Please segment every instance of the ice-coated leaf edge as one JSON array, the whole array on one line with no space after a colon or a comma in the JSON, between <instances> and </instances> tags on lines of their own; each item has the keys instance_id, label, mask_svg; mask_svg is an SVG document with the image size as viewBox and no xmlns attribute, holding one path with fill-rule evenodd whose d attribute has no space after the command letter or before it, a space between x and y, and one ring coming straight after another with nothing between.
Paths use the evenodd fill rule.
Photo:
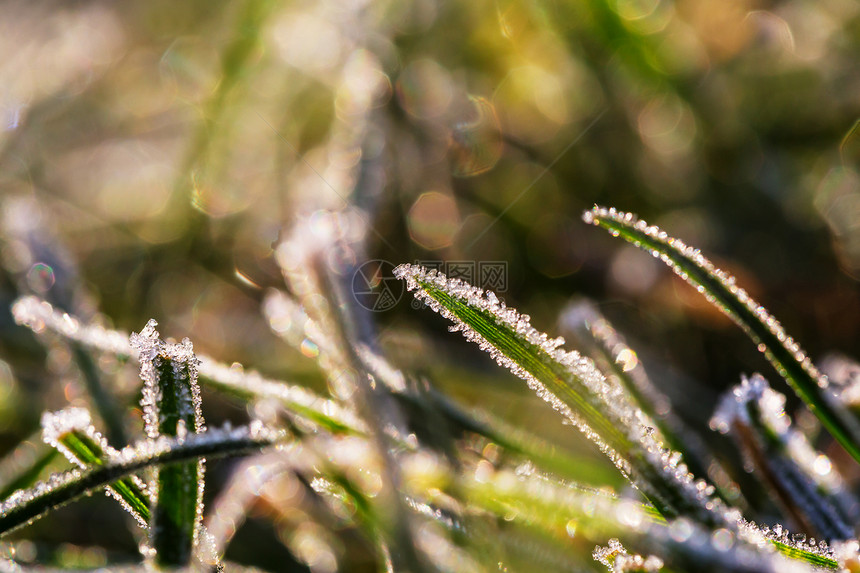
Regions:
<instances>
[{"instance_id":1,"label":"ice-coated leaf edge","mask_svg":"<svg viewBox=\"0 0 860 573\"><path fill-rule=\"evenodd\" d=\"M754 475L765 485L766 489L783 507L787 517L792 517L794 522L804 525L804 529L830 540L842 540L854 538L853 524L857 522L860 505L847 488L842 478L827 456L815 450L802 432L793 427L791 419L784 409L785 396L773 390L761 375L755 374L750 378L742 377L742 382L723 394L710 424L712 429L731 434L746 460L755 468ZM819 470L822 463L826 471Z\"/></svg>"},{"instance_id":2,"label":"ice-coated leaf edge","mask_svg":"<svg viewBox=\"0 0 860 573\"><path fill-rule=\"evenodd\" d=\"M236 456L287 440L286 434L266 428L257 423L237 428L226 427L188 436L183 442L162 437L155 440L145 440L124 448L111 457L105 465L86 471L76 469L53 475L45 482L41 482L26 490L18 490L0 504L0 537L37 519L52 509L66 504L100 487L105 486L145 468L195 460L202 456L213 458Z\"/></svg>"},{"instance_id":3,"label":"ice-coated leaf edge","mask_svg":"<svg viewBox=\"0 0 860 573\"><path fill-rule=\"evenodd\" d=\"M693 474L709 477L717 488L716 493L727 504L732 505L740 501L740 490L697 434L690 429L671 408L671 400L654 385L637 353L590 300L582 298L568 304L560 314L559 323L562 334L571 338L574 346L594 360L597 367L609 378L615 378L631 396L631 401L641 409L654 422L663 442L668 448L685 453L685 461Z\"/></svg>"},{"instance_id":4,"label":"ice-coated leaf edge","mask_svg":"<svg viewBox=\"0 0 860 573\"><path fill-rule=\"evenodd\" d=\"M182 441L190 435L199 434L206 430L202 414L200 390L197 381L198 360L194 353L191 341L186 338L180 343L174 344L163 341L156 329L157 322L151 319L142 331L131 335L129 344L139 352L140 376L144 383L141 402L144 413L145 430L151 440L163 436ZM151 550L158 565L166 567L185 566L189 564L197 546L202 518L202 503L204 484L204 458L192 461L156 468L149 488L153 495L149 535Z\"/></svg>"},{"instance_id":5,"label":"ice-coated leaf edge","mask_svg":"<svg viewBox=\"0 0 860 573\"><path fill-rule=\"evenodd\" d=\"M521 378L541 397L592 440L665 517L688 515L713 527L736 521L723 503L713 497L713 487L689 474L679 453L665 450L636 410L626 406L621 389L612 389L590 360L576 352L560 349L564 339L551 339L531 326L529 317L507 307L491 292L487 293L458 279L449 279L437 271L403 263L394 270L395 276L406 281L407 288L421 301L455 324L449 330L461 332L467 340L474 341L500 364Z\"/></svg>"},{"instance_id":6,"label":"ice-coated leaf edge","mask_svg":"<svg viewBox=\"0 0 860 573\"><path fill-rule=\"evenodd\" d=\"M58 412L45 412L41 419L43 441L61 453L71 462L83 470L93 467L103 466L116 451L108 443L106 439L92 425L89 412L82 408L69 408ZM106 490L110 496L115 498L125 510L129 512L143 528L147 528L151 515L150 508L152 504L143 481L133 474L110 484Z\"/></svg>"},{"instance_id":7,"label":"ice-coated leaf edge","mask_svg":"<svg viewBox=\"0 0 860 573\"><path fill-rule=\"evenodd\" d=\"M768 360L834 437L854 459L860 462L860 423L849 415L827 392L827 378L821 375L808 356L792 338L787 335L779 322L737 285L733 276L719 269L698 250L670 236L659 228L648 224L633 214L597 206L582 215L586 223L601 227L650 253L664 262L679 276L699 291L710 302L742 328Z\"/></svg>"}]
</instances>

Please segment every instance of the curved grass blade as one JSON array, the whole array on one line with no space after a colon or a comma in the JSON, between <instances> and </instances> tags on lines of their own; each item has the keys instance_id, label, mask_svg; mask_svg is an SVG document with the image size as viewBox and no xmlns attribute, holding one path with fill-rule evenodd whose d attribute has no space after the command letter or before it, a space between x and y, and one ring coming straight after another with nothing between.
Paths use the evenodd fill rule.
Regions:
<instances>
[{"instance_id":1,"label":"curved grass blade","mask_svg":"<svg viewBox=\"0 0 860 573\"><path fill-rule=\"evenodd\" d=\"M563 339L554 340L532 328L528 317L508 308L490 292L485 296L481 290L456 279L449 279L433 270L410 265L400 265L394 275L407 281L407 288L434 310L455 323L451 331L461 331L467 339L475 342L500 364L525 380L532 389L597 444L623 474L667 517L689 515L708 525L725 525L727 518L723 502L712 497L714 487L690 475L680 453L667 451L654 436L653 425L641 411L630 403L622 388L610 385L589 359L560 349Z\"/></svg>"},{"instance_id":2,"label":"curved grass blade","mask_svg":"<svg viewBox=\"0 0 860 573\"><path fill-rule=\"evenodd\" d=\"M189 435L201 433L204 429L197 378L197 360L190 341L186 338L181 344L164 343L155 329L157 323L151 319L141 333L132 335L129 342L139 351L140 375L144 383L142 401L146 434L152 439L165 436L182 441ZM188 565L194 553L202 518L202 508L204 459L158 468L154 473L152 490L155 496L150 529L150 540L157 565L168 567Z\"/></svg>"},{"instance_id":3,"label":"curved grass blade","mask_svg":"<svg viewBox=\"0 0 860 573\"><path fill-rule=\"evenodd\" d=\"M0 504L0 537L19 527L30 523L52 509L66 504L98 488L114 482L146 468L191 462L203 456L214 458L242 455L284 441L285 434L272 431L257 424L245 427L209 430L201 434L190 435L183 441L162 436L156 440L146 440L122 449L115 456L110 456L105 464L87 471L75 469L59 474L54 474L45 482L41 482L26 490L19 490Z\"/></svg>"},{"instance_id":4,"label":"curved grass blade","mask_svg":"<svg viewBox=\"0 0 860 573\"><path fill-rule=\"evenodd\" d=\"M684 452L686 461L692 473L696 475L708 476L717 488L716 494L728 504L741 508L745 505L739 489L697 434L673 412L669 398L654 385L637 354L598 309L594 303L583 299L570 304L560 313L559 324L563 335L572 339L574 345L594 360L598 368L610 379L624 387L636 405L644 411L655 424L661 439L671 449Z\"/></svg>"},{"instance_id":5,"label":"curved grass blade","mask_svg":"<svg viewBox=\"0 0 860 573\"><path fill-rule=\"evenodd\" d=\"M711 422L711 426L724 433L731 432L747 460L756 468L755 475L765 482L767 489L790 517L800 526L829 540L841 540L853 538L855 534L852 524L858 521L860 505L850 493L828 458L815 451L804 435L792 427L790 419L784 410L785 396L771 389L764 378L756 374L724 395Z\"/></svg>"},{"instance_id":6,"label":"curved grass blade","mask_svg":"<svg viewBox=\"0 0 860 573\"><path fill-rule=\"evenodd\" d=\"M81 408L71 408L55 413L47 412L42 415L43 441L60 451L68 460L82 469L104 466L112 455L116 455L116 450L109 446L107 440L92 426L89 412ZM151 515L151 501L143 483L137 476L132 475L121 479L108 486L107 492L117 500L137 521L142 527L147 528Z\"/></svg>"},{"instance_id":7,"label":"curved grass blade","mask_svg":"<svg viewBox=\"0 0 860 573\"><path fill-rule=\"evenodd\" d=\"M583 216L585 222L607 229L613 236L618 236L658 257L671 267L673 271L694 287L719 309L743 329L779 373L819 419L826 428L855 459L860 463L860 425L827 391L828 381L819 372L807 355L793 339L786 334L780 323L742 289L736 285L734 277L716 267L696 249L679 240L670 237L656 226L650 226L632 214L596 206L590 211L586 211Z\"/></svg>"}]
</instances>

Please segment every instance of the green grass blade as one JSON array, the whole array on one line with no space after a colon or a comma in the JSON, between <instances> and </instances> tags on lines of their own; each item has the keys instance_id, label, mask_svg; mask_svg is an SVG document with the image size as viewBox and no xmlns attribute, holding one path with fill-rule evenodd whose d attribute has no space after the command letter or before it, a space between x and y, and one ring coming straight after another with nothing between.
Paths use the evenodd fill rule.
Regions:
<instances>
[{"instance_id":1,"label":"green grass blade","mask_svg":"<svg viewBox=\"0 0 860 573\"><path fill-rule=\"evenodd\" d=\"M456 279L450 280L436 272L409 265L401 265L395 271L396 277L407 280L407 287L434 310L455 323L451 331L461 330L466 338L477 343L499 363L527 382L531 388L592 440L665 516L689 515L709 525L724 524L723 503L712 497L713 487L694 479L681 462L681 454L666 450L654 437L646 416L631 404L621 388L611 386L589 360L576 353L559 349L562 339L553 340L531 327L528 317L506 307L491 293L484 295L483 291Z\"/></svg>"},{"instance_id":2,"label":"green grass blade","mask_svg":"<svg viewBox=\"0 0 860 573\"><path fill-rule=\"evenodd\" d=\"M62 411L53 413L47 412L42 416L43 440L65 455L68 460L82 469L104 466L116 451L108 445L107 440L93 427L88 410L80 408L70 408ZM127 476L108 486L109 492L143 527L147 527L151 516L150 508L151 501L141 480L135 476Z\"/></svg>"},{"instance_id":3,"label":"green grass blade","mask_svg":"<svg viewBox=\"0 0 860 573\"><path fill-rule=\"evenodd\" d=\"M570 542L570 535L594 543L601 543L610 537L618 537L648 551L656 551L672 566L684 571L709 572L786 571L790 565L786 558L798 560L823 569L839 569L833 552L826 544L819 546L803 541L793 541L791 533L781 527L763 528L741 519L732 533L726 528L719 534L733 540L730 546L716 549L712 542L714 530L692 523L688 519L664 520L648 506L597 491L561 484L538 474L501 469L484 473L477 480L475 472L466 472L462 484L468 504L495 515L507 516L516 524L526 525L544 537L553 537Z\"/></svg>"},{"instance_id":4,"label":"green grass blade","mask_svg":"<svg viewBox=\"0 0 860 573\"><path fill-rule=\"evenodd\" d=\"M197 377L197 361L190 342L187 338L180 344L169 344L160 340L155 321L151 320L140 334L131 335L131 344L139 350L141 378L144 382L142 404L147 435L152 439L164 436L181 440L204 431ZM185 566L189 564L194 553L202 516L203 458L195 461L158 468L154 474L152 489L155 493L150 530L150 540L157 564L164 567Z\"/></svg>"},{"instance_id":5,"label":"green grass blade","mask_svg":"<svg viewBox=\"0 0 860 573\"><path fill-rule=\"evenodd\" d=\"M559 324L563 335L585 354L594 360L596 365L606 376L622 386L637 406L642 409L655 424L662 441L671 449L684 452L686 462L692 473L709 477L717 489L716 493L726 503L737 507L742 500L738 488L693 429L681 420L672 409L670 399L654 385L637 354L593 303L583 299L568 305L560 315Z\"/></svg>"},{"instance_id":6,"label":"green grass blade","mask_svg":"<svg viewBox=\"0 0 860 573\"><path fill-rule=\"evenodd\" d=\"M280 442L285 438L284 434L253 425L234 429L212 430L187 437L184 441L163 437L156 440L147 440L125 448L109 458L105 464L87 471L75 470L53 475L44 482L40 482L26 490L19 490L0 504L0 537L39 518L50 510L68 503L100 487L105 486L146 468L157 467L193 462L201 457L214 458L243 455Z\"/></svg>"},{"instance_id":7,"label":"green grass blade","mask_svg":"<svg viewBox=\"0 0 860 573\"><path fill-rule=\"evenodd\" d=\"M736 285L734 277L717 268L697 250L669 236L657 227L649 225L632 214L596 206L590 211L586 211L583 216L585 222L599 226L658 257L671 267L675 273L693 286L720 310L741 327L795 392L808 406L833 436L860 463L860 424L827 393L827 379L820 374L807 355L774 318L742 289Z\"/></svg>"}]
</instances>

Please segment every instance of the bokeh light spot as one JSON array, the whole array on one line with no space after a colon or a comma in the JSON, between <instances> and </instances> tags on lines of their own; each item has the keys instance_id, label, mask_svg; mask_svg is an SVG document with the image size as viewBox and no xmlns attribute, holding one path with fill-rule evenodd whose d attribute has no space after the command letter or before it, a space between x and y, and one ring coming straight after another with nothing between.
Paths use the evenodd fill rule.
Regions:
<instances>
[{"instance_id":1,"label":"bokeh light spot","mask_svg":"<svg viewBox=\"0 0 860 573\"><path fill-rule=\"evenodd\" d=\"M409 64L397 80L397 94L402 106L409 114L422 119L436 118L444 114L448 109L453 98L453 82L448 71L432 59L420 59Z\"/></svg>"},{"instance_id":2,"label":"bokeh light spot","mask_svg":"<svg viewBox=\"0 0 860 573\"><path fill-rule=\"evenodd\" d=\"M473 176L490 170L495 166L502 154L503 146L499 121L493 106L487 99L475 96L469 96L469 100L473 105L474 117L469 120L458 123L451 130L449 141L449 148L451 155L453 175L462 177Z\"/></svg>"},{"instance_id":3,"label":"bokeh light spot","mask_svg":"<svg viewBox=\"0 0 860 573\"><path fill-rule=\"evenodd\" d=\"M47 292L55 283L55 274L52 267L42 262L39 262L32 265L28 272L26 277L28 285L35 291L41 293Z\"/></svg>"},{"instance_id":4,"label":"bokeh light spot","mask_svg":"<svg viewBox=\"0 0 860 573\"><path fill-rule=\"evenodd\" d=\"M433 191L424 193L416 200L408 214L408 227L413 240L425 248L431 250L442 248L451 245L454 237L460 226L460 218L456 203L452 197Z\"/></svg>"},{"instance_id":5,"label":"bokeh light spot","mask_svg":"<svg viewBox=\"0 0 860 573\"><path fill-rule=\"evenodd\" d=\"M316 358L319 354L319 349L318 345L311 340L306 338L300 343L300 350L303 355L309 358Z\"/></svg>"},{"instance_id":6,"label":"bokeh light spot","mask_svg":"<svg viewBox=\"0 0 860 573\"><path fill-rule=\"evenodd\" d=\"M655 283L658 276L657 263L646 253L634 247L626 247L619 250L612 260L610 268L610 272L613 282L624 291L631 295L642 295L649 291Z\"/></svg>"}]
</instances>

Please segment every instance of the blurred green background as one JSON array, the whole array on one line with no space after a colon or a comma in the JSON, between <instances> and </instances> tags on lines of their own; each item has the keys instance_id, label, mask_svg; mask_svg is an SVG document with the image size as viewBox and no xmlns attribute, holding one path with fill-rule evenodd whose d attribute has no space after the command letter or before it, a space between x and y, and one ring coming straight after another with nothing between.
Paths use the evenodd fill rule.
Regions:
<instances>
[{"instance_id":1,"label":"blurred green background","mask_svg":"<svg viewBox=\"0 0 860 573\"><path fill-rule=\"evenodd\" d=\"M718 392L758 369L784 391L769 367L739 330L652 258L580 222L581 211L599 203L634 212L703 250L744 285L816 359L833 350L860 357L860 173L860 50L860 5L850 0L667 0L308 2L130 2L5 0L0 7L0 442L5 452L37 430L39 412L85 399L67 348L44 348L12 319L7 307L21 293L34 292L69 310L126 331L138 330L153 316L167 336L190 336L199 352L321 389L325 384L314 363L273 336L259 309L266 288L285 288L272 249L297 217L352 204L366 210L368 251L355 256L388 261L503 261L507 266L505 301L531 315L536 328L556 334L558 314L572 296L589 296L630 340L682 416L704 431ZM445 329L438 316L410 308L406 295L392 308L376 314L383 345L399 366L426 373L446 392L584 451L591 451L516 380ZM137 383L134 373L104 358L101 365L133 406ZM241 406L213 401L211 418L242 417Z\"/></svg>"}]
</instances>

